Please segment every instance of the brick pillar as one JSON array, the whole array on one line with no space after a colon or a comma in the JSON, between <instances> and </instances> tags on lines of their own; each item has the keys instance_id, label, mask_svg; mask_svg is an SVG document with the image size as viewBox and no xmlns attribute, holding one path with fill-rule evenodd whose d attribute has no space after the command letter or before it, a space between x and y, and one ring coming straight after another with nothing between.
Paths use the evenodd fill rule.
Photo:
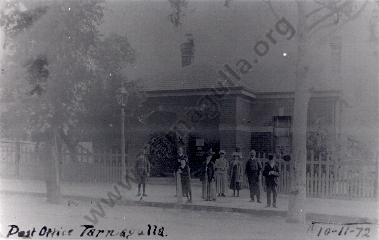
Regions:
<instances>
[{"instance_id":1,"label":"brick pillar","mask_svg":"<svg viewBox=\"0 0 379 240\"><path fill-rule=\"evenodd\" d=\"M220 101L220 122L219 126L220 138L220 147L226 151L229 159L237 146L241 148L241 151L243 155L243 159L246 159L250 150L251 132L251 127L249 122L250 118L250 102L246 100L239 96L229 96L231 97L226 97Z\"/></svg>"},{"instance_id":2,"label":"brick pillar","mask_svg":"<svg viewBox=\"0 0 379 240\"><path fill-rule=\"evenodd\" d=\"M251 102L248 100L241 97L237 97L236 100L236 143L241 149L241 151L243 155L243 159L246 160L248 157L250 149L251 143L251 121L250 123L251 118L251 114L250 110L251 106Z\"/></svg>"},{"instance_id":3,"label":"brick pillar","mask_svg":"<svg viewBox=\"0 0 379 240\"><path fill-rule=\"evenodd\" d=\"M230 162L231 158L231 154L234 152L236 145L236 133L235 129L236 121L235 115L236 111L236 101L235 97L227 96L220 100L219 104L220 104L219 130L220 138L220 149L224 149L226 152L226 157Z\"/></svg>"},{"instance_id":4,"label":"brick pillar","mask_svg":"<svg viewBox=\"0 0 379 240\"><path fill-rule=\"evenodd\" d=\"M239 130L236 131L236 146L239 146L241 150L244 162L246 159L247 161L247 159L249 155L251 142L251 133L248 129L247 131L247 127L239 126ZM240 130L241 128L245 130Z\"/></svg>"},{"instance_id":5,"label":"brick pillar","mask_svg":"<svg viewBox=\"0 0 379 240\"><path fill-rule=\"evenodd\" d=\"M222 149L226 151L226 157L230 162L232 153L235 151L236 145L236 134L235 130L229 130L225 128L219 130L220 134L220 150Z\"/></svg>"}]
</instances>

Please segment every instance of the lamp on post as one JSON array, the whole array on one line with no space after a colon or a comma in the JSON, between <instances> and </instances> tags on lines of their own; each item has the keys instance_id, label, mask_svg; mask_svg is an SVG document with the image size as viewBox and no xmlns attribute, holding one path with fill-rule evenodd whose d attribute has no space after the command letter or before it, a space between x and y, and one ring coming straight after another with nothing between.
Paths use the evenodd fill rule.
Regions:
<instances>
[{"instance_id":1,"label":"lamp on post","mask_svg":"<svg viewBox=\"0 0 379 240\"><path fill-rule=\"evenodd\" d=\"M125 149L125 108L127 104L128 98L128 93L123 83L122 83L119 94L118 95L118 101L121 106L121 168L122 166L121 180L123 179L124 175L125 173L126 175L126 168Z\"/></svg>"}]
</instances>

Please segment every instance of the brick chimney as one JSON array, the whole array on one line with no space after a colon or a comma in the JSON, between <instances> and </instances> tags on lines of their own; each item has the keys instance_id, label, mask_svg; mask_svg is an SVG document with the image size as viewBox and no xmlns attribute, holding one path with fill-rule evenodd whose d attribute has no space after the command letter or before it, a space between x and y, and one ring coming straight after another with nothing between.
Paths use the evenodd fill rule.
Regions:
<instances>
[{"instance_id":1,"label":"brick chimney","mask_svg":"<svg viewBox=\"0 0 379 240\"><path fill-rule=\"evenodd\" d=\"M190 65L194 62L194 50L195 52L194 46L194 42L193 35L189 33L185 34L186 41L180 45L181 56L182 62L182 67L184 67Z\"/></svg>"}]
</instances>

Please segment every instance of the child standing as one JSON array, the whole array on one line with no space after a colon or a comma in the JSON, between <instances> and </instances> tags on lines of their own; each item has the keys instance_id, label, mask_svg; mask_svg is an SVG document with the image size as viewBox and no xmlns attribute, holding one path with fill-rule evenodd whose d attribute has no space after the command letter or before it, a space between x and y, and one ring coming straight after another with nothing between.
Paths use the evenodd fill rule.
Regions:
<instances>
[{"instance_id":1,"label":"child standing","mask_svg":"<svg viewBox=\"0 0 379 240\"><path fill-rule=\"evenodd\" d=\"M234 153L233 154L233 160L230 167L230 180L231 178L230 185L230 189L234 190L233 191L233 197L239 197L239 192L241 188L241 184L243 177L243 172L241 164L241 161L242 157L240 153L236 152Z\"/></svg>"},{"instance_id":2,"label":"child standing","mask_svg":"<svg viewBox=\"0 0 379 240\"><path fill-rule=\"evenodd\" d=\"M145 190L146 182L147 178L150 174L150 164L148 160L146 158L144 154L141 154L136 162L135 167L136 175L136 179L138 183L138 192L137 196L141 196L141 185L143 189L143 195L144 197L147 196Z\"/></svg>"},{"instance_id":3,"label":"child standing","mask_svg":"<svg viewBox=\"0 0 379 240\"><path fill-rule=\"evenodd\" d=\"M187 197L189 203L193 202L192 201L191 182L190 184L191 179L190 174L190 169L188 165L188 161L186 159L182 159L180 163L181 164L179 167L178 172L181 176L182 191L184 196Z\"/></svg>"}]
</instances>

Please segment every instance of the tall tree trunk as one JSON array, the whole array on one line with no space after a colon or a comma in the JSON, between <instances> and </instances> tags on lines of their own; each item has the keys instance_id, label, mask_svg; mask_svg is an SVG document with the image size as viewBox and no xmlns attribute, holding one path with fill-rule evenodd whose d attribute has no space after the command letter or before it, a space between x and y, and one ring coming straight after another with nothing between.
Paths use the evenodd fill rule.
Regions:
<instances>
[{"instance_id":1,"label":"tall tree trunk","mask_svg":"<svg viewBox=\"0 0 379 240\"><path fill-rule=\"evenodd\" d=\"M373 50L373 54L374 62L375 63L377 67L379 63L379 1L376 1L376 6L372 11L370 23L371 24L370 33L370 43ZM379 83L379 71L376 71L376 80L375 89L377 93L375 96L375 101L376 105L375 106L376 116L378 119L379 103L378 99L379 100L378 94L379 86L378 81ZM375 185L374 190L374 194L378 200L378 193L379 179L378 170L379 172L378 163L378 150L375 151L376 165L376 169L377 171ZM378 137L378 135L375 139L375 146L379 146Z\"/></svg>"},{"instance_id":2,"label":"tall tree trunk","mask_svg":"<svg viewBox=\"0 0 379 240\"><path fill-rule=\"evenodd\" d=\"M78 162L78 148L79 144L78 141L74 140L64 133L63 130L61 130L59 136L62 141L60 142L63 142L67 148L70 154L70 158L72 162Z\"/></svg>"},{"instance_id":3,"label":"tall tree trunk","mask_svg":"<svg viewBox=\"0 0 379 240\"><path fill-rule=\"evenodd\" d=\"M305 223L305 217L306 185L306 166L307 156L306 147L308 104L310 97L310 87L309 80L307 76L308 69L307 58L307 41L305 20L305 2L300 1L297 2L298 10L298 19L297 38L298 42L296 70L296 84L294 98L293 127L292 151L293 161L291 169L292 178L291 181L291 190L289 198L288 212L287 221L292 222Z\"/></svg>"},{"instance_id":4,"label":"tall tree trunk","mask_svg":"<svg viewBox=\"0 0 379 240\"><path fill-rule=\"evenodd\" d=\"M60 163L59 159L60 159L58 147L58 131L54 128L49 135L48 139L46 143L46 157L45 161L46 165L46 187L47 201L50 203L60 203L61 199L60 182Z\"/></svg>"}]
</instances>

